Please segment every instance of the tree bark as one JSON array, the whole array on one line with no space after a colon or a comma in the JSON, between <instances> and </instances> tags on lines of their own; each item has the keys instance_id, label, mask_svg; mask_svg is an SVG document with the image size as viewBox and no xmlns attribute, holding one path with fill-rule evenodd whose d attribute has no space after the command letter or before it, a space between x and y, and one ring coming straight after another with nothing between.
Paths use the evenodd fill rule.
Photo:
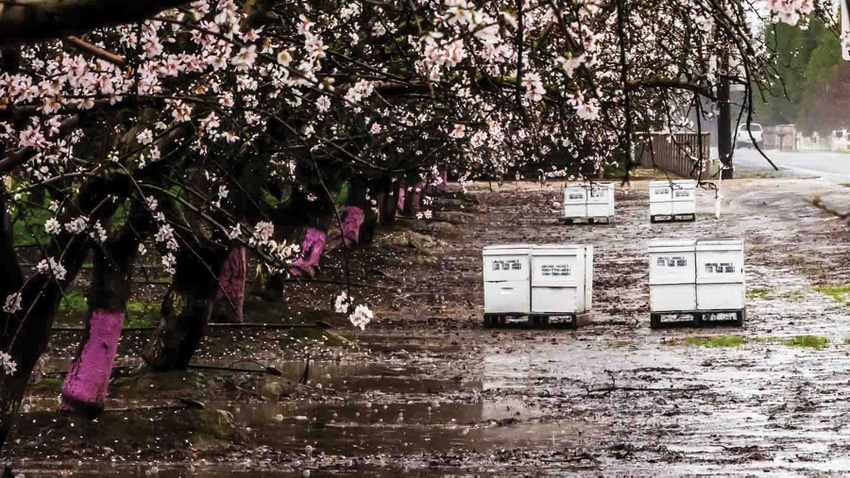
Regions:
<instances>
[{"instance_id":1,"label":"tree bark","mask_svg":"<svg viewBox=\"0 0 850 478\"><path fill-rule=\"evenodd\" d=\"M393 187L391 178L387 177L379 180L378 193L376 198L378 203L379 213L379 225L389 225L395 222L396 212L398 203L397 196L398 191Z\"/></svg>"},{"instance_id":2,"label":"tree bark","mask_svg":"<svg viewBox=\"0 0 850 478\"><path fill-rule=\"evenodd\" d=\"M316 272L315 270L318 264L324 249L327 238L327 231L315 227L308 227L305 231L305 235L303 240L299 257L293 262L290 268L290 273L294 276L308 275L310 277L314 277Z\"/></svg>"},{"instance_id":3,"label":"tree bark","mask_svg":"<svg viewBox=\"0 0 850 478\"><path fill-rule=\"evenodd\" d=\"M364 211L359 206L347 205L340 209L340 214L342 225L342 234L345 247L352 248L360 242L360 233L364 220Z\"/></svg>"},{"instance_id":4,"label":"tree bark","mask_svg":"<svg viewBox=\"0 0 850 478\"><path fill-rule=\"evenodd\" d=\"M125 226L118 237L109 240L94 251L93 278L88 295L89 311L86 317L84 334L77 355L71 363L62 388L60 410L96 417L102 412L120 338L127 303L131 293L131 270L138 252L138 247L150 225L149 214L138 210L131 220L133 226Z\"/></svg>"},{"instance_id":5,"label":"tree bark","mask_svg":"<svg viewBox=\"0 0 850 478\"><path fill-rule=\"evenodd\" d=\"M183 370L187 368L203 337L206 325L212 312L214 301L219 288L218 279L226 254L207 248L197 246L193 252L185 247L178 254L175 273L162 304L161 320L152 338L143 351L142 356L146 363L155 371Z\"/></svg>"},{"instance_id":6,"label":"tree bark","mask_svg":"<svg viewBox=\"0 0 850 478\"><path fill-rule=\"evenodd\" d=\"M399 186L397 192L396 216L401 215L405 213L406 197L406 192L403 181Z\"/></svg>"},{"instance_id":7,"label":"tree bark","mask_svg":"<svg viewBox=\"0 0 850 478\"><path fill-rule=\"evenodd\" d=\"M421 196L424 186L424 182L418 181L407 192L404 205L404 215L415 217L421 206Z\"/></svg>"},{"instance_id":8,"label":"tree bark","mask_svg":"<svg viewBox=\"0 0 850 478\"><path fill-rule=\"evenodd\" d=\"M722 51L720 58L721 63L720 67L721 71L718 77L718 89L717 94L719 114L718 115L717 132L718 136L718 150L719 158L723 167L721 174L721 179L733 179L734 175L732 152L732 128L730 99L729 68L729 56L728 52Z\"/></svg>"},{"instance_id":9,"label":"tree bark","mask_svg":"<svg viewBox=\"0 0 850 478\"><path fill-rule=\"evenodd\" d=\"M361 243L367 244L372 242L377 222L377 216L370 201L368 187L366 181L360 177L351 177L350 182L349 191L347 201L347 207L352 207L361 210L362 214L360 221L360 226L357 239ZM374 191L370 193L374 196Z\"/></svg>"},{"instance_id":10,"label":"tree bark","mask_svg":"<svg viewBox=\"0 0 850 478\"><path fill-rule=\"evenodd\" d=\"M245 296L247 277L247 261L245 249L239 245L231 248L222 266L218 279L218 290L216 294L216 302L213 315L216 319L221 319L233 323L244 323L243 308Z\"/></svg>"}]
</instances>

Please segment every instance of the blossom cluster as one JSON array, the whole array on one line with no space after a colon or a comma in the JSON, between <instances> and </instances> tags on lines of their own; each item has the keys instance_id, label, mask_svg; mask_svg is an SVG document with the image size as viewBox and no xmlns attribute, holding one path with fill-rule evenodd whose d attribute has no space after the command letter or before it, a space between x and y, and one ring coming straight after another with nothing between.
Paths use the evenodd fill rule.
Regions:
<instances>
[{"instance_id":1,"label":"blossom cluster","mask_svg":"<svg viewBox=\"0 0 850 478\"><path fill-rule=\"evenodd\" d=\"M348 314L349 321L356 327L364 331L366 327L374 318L374 314L366 305L362 305L353 306L353 300L347 293L343 291L335 298L334 307L336 312L342 314Z\"/></svg>"}]
</instances>

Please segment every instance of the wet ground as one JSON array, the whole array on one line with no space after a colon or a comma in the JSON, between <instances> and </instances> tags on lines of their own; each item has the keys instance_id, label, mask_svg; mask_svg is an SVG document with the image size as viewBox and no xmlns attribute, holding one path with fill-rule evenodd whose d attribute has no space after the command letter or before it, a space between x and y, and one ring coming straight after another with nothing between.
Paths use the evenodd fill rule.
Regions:
<instances>
[{"instance_id":1,"label":"wet ground","mask_svg":"<svg viewBox=\"0 0 850 478\"><path fill-rule=\"evenodd\" d=\"M611 225L558 226L553 202L560 201L560 185L475 185L470 200L444 200L435 204L435 221L408 224L378 238L376 246L351 252L352 280L370 287L355 287L355 298L372 306L380 320L362 333L338 327L331 332L294 336L284 331L212 331L196 363L257 369L237 373L200 369L164 377L140 373L134 352L144 338L126 335L106 414L93 423L53 413L59 380L48 373L64 369L71 341L56 340L41 380L26 403L14 446L16 470L28 476L258 476L507 476L549 474L624 475L777 474L850 473L850 316L846 308L850 262L848 225L809 203L816 194L833 209L850 210L850 189L816 179L781 178L728 181L722 185L723 216L714 219L714 192L702 189L698 195L698 217L694 223L649 224L646 181L617 188L617 216ZM483 330L480 252L484 244L574 242L595 245L594 324L577 330ZM743 328L683 329L656 331L649 330L647 241L659 238L719 237L743 237L746 242L748 317ZM327 309L340 285L307 284L291 287L289 301ZM343 254L337 251L324 265L323 278L341 279Z\"/></svg>"}]
</instances>

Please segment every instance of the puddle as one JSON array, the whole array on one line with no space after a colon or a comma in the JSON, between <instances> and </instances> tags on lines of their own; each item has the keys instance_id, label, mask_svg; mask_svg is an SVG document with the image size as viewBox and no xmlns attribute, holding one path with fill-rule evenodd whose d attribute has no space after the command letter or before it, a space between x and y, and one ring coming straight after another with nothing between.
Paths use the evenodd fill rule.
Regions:
<instances>
[{"instance_id":1,"label":"puddle","mask_svg":"<svg viewBox=\"0 0 850 478\"><path fill-rule=\"evenodd\" d=\"M532 422L542 414L514 399L473 403L446 403L432 402L382 405L369 403L285 407L274 405L262 405L243 408L233 412L236 421L250 433L252 442L271 446L292 452L303 452L305 446L310 445L317 451L329 454L348 455L362 453L437 453L457 449L486 449L493 446L529 446L540 442L548 446L564 437L568 428L563 425L542 425Z\"/></svg>"}]
</instances>

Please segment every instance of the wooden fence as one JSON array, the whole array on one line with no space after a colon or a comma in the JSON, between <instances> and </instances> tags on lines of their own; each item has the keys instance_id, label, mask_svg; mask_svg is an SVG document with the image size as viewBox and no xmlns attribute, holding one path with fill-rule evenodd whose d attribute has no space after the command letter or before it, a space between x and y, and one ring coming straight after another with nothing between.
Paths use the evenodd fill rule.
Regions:
<instances>
[{"instance_id":1,"label":"wooden fence","mask_svg":"<svg viewBox=\"0 0 850 478\"><path fill-rule=\"evenodd\" d=\"M714 171L709 167L710 149L710 133L702 133L701 142L698 133L668 133L654 132L652 133L639 133L637 136L635 156L641 166L647 168L657 168L684 178L708 179ZM699 150L702 145L702 165L699 160Z\"/></svg>"}]
</instances>

